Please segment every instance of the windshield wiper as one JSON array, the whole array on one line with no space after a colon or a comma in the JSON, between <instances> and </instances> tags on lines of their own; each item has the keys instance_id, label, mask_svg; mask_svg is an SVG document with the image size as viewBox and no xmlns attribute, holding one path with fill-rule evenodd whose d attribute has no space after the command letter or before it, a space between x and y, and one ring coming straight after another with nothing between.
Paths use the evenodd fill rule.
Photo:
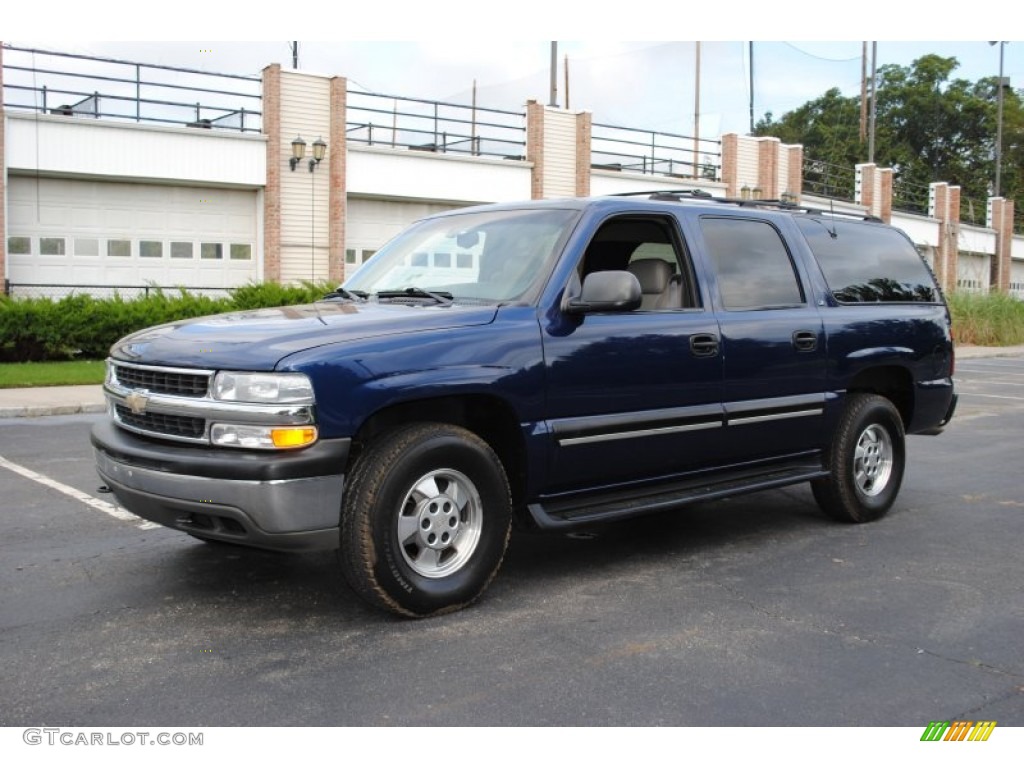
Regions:
<instances>
[{"instance_id":1,"label":"windshield wiper","mask_svg":"<svg viewBox=\"0 0 1024 768\"><path fill-rule=\"evenodd\" d=\"M378 299L401 298L410 297L415 298L430 299L445 306L452 304L453 298L451 293L443 291L432 291L413 286L409 286L402 289L380 291L376 294Z\"/></svg>"},{"instance_id":2,"label":"windshield wiper","mask_svg":"<svg viewBox=\"0 0 1024 768\"><path fill-rule=\"evenodd\" d=\"M339 286L338 288L324 295L323 300L335 298L341 298L356 301L366 301L368 295L365 291L355 290L350 291Z\"/></svg>"}]
</instances>

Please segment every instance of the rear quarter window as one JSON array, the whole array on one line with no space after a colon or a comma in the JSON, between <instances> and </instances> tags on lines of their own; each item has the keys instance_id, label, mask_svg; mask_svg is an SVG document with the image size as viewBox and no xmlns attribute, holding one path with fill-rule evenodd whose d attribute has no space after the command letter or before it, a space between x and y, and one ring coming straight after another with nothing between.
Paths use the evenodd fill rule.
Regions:
<instances>
[{"instance_id":1,"label":"rear quarter window","mask_svg":"<svg viewBox=\"0 0 1024 768\"><path fill-rule=\"evenodd\" d=\"M811 217L801 217L796 220L820 266L834 299L844 303L910 302L935 303L941 300L931 271L908 238L899 230L881 225Z\"/></svg>"}]
</instances>

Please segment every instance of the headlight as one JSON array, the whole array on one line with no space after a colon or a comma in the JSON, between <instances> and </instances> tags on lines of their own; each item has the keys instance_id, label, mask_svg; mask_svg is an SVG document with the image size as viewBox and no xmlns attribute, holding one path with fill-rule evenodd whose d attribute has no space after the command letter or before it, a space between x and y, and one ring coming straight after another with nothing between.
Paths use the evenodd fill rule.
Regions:
<instances>
[{"instance_id":1,"label":"headlight","mask_svg":"<svg viewBox=\"0 0 1024 768\"><path fill-rule=\"evenodd\" d=\"M314 401L312 385L307 376L300 373L244 373L225 371L216 374L212 387L212 394L215 399L234 402L281 404L310 404Z\"/></svg>"}]
</instances>

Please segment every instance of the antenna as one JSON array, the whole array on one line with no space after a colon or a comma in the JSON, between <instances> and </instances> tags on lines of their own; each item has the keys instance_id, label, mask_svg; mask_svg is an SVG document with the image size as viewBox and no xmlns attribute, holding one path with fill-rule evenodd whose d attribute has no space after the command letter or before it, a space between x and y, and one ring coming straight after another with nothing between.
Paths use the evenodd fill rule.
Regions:
<instances>
[{"instance_id":1,"label":"antenna","mask_svg":"<svg viewBox=\"0 0 1024 768\"><path fill-rule=\"evenodd\" d=\"M837 239L838 235L836 230L835 221L834 200L829 199L830 205L830 212L832 227L828 231L831 239Z\"/></svg>"}]
</instances>

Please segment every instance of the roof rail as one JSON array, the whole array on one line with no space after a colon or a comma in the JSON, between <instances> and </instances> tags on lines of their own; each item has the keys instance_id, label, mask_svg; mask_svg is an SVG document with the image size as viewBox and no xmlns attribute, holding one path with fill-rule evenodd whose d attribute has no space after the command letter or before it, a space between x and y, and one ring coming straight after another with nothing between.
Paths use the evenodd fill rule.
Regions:
<instances>
[{"instance_id":1,"label":"roof rail","mask_svg":"<svg viewBox=\"0 0 1024 768\"><path fill-rule=\"evenodd\" d=\"M697 188L689 188L685 189L661 190L651 190L619 193L615 193L609 196L647 196L653 200L680 200L682 196L694 197L704 199L712 199L712 195L705 190Z\"/></svg>"},{"instance_id":2,"label":"roof rail","mask_svg":"<svg viewBox=\"0 0 1024 768\"><path fill-rule=\"evenodd\" d=\"M761 207L772 208L815 215L839 216L873 222L885 223L882 219L871 214L864 214L847 211L837 211L831 208L827 210L798 204L790 200L768 199L753 199L715 198L714 202L729 203L745 207Z\"/></svg>"},{"instance_id":3,"label":"roof rail","mask_svg":"<svg viewBox=\"0 0 1024 768\"><path fill-rule=\"evenodd\" d=\"M821 215L838 216L879 223L885 223L882 219L874 215L805 206L789 200L714 197L705 190L693 188L691 189L657 190L617 193L610 196L647 196L649 200L681 202L685 198L698 198L704 201L719 204L726 204L744 207L772 208L785 211L801 212L813 215Z\"/></svg>"}]
</instances>

